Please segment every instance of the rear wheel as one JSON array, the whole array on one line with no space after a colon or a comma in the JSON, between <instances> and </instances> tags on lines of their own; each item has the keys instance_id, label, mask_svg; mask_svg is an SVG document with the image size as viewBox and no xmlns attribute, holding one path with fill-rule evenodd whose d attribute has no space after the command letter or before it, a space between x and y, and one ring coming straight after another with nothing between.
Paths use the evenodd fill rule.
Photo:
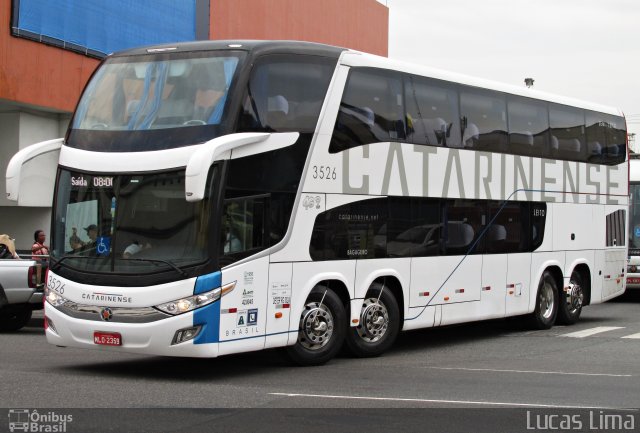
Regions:
<instances>
[{"instance_id":1,"label":"rear wheel","mask_svg":"<svg viewBox=\"0 0 640 433\"><path fill-rule=\"evenodd\" d=\"M553 276L549 271L545 271L542 276L539 285L536 300L536 304L534 312L530 315L529 320L532 327L536 329L548 329L552 327L555 322L558 310L558 291L557 284Z\"/></svg>"},{"instance_id":2,"label":"rear wheel","mask_svg":"<svg viewBox=\"0 0 640 433\"><path fill-rule=\"evenodd\" d=\"M32 310L27 306L17 305L15 306L11 305L0 311L0 331L16 331L24 327L30 320L32 316Z\"/></svg>"},{"instance_id":3,"label":"rear wheel","mask_svg":"<svg viewBox=\"0 0 640 433\"><path fill-rule=\"evenodd\" d=\"M559 292L559 303L557 320L559 324L570 325L577 322L581 313L584 300L583 281L581 274L574 270L571 276L569 286Z\"/></svg>"},{"instance_id":4,"label":"rear wheel","mask_svg":"<svg viewBox=\"0 0 640 433\"><path fill-rule=\"evenodd\" d=\"M300 365L319 365L325 363L334 357L342 345L344 339L346 324L346 315L344 305L335 292L323 286L316 286L310 294L300 317L298 338L296 344L287 348L288 355L294 362Z\"/></svg>"},{"instance_id":5,"label":"rear wheel","mask_svg":"<svg viewBox=\"0 0 640 433\"><path fill-rule=\"evenodd\" d=\"M347 349L354 355L360 357L371 357L380 355L392 345L398 335L400 327L400 316L397 301L389 289L384 289L382 284L375 283L369 290L367 298L363 300L360 315L358 327L352 327L347 330L346 341Z\"/></svg>"}]
</instances>

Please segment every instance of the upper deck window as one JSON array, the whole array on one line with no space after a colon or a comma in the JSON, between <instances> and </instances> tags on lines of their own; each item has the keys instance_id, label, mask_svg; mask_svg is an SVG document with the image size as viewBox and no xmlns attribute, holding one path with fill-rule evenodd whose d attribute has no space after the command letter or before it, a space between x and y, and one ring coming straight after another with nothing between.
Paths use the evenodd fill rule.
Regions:
<instances>
[{"instance_id":1,"label":"upper deck window","mask_svg":"<svg viewBox=\"0 0 640 433\"><path fill-rule=\"evenodd\" d=\"M276 132L290 131L303 132L314 132L335 66L336 61L328 58L305 55L277 55L265 56L259 59L253 69L247 90L244 97L238 127L239 132L253 131Z\"/></svg>"},{"instance_id":2,"label":"upper deck window","mask_svg":"<svg viewBox=\"0 0 640 433\"><path fill-rule=\"evenodd\" d=\"M335 153L354 147L372 143L396 141L404 141L406 137L402 75L398 73L369 68L360 68L351 70L342 98L329 151Z\"/></svg>"}]
</instances>

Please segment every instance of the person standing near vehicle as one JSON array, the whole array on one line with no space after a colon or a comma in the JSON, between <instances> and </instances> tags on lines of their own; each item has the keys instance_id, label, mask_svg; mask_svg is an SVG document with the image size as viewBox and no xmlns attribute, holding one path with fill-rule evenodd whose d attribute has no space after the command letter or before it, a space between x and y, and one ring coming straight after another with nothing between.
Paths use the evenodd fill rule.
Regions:
<instances>
[{"instance_id":1,"label":"person standing near vehicle","mask_svg":"<svg viewBox=\"0 0 640 433\"><path fill-rule=\"evenodd\" d=\"M39 285L43 283L42 278L42 268L47 266L48 263L49 249L44 243L46 239L46 236L44 230L39 229L34 232L34 243L31 249L32 255L32 259L37 262L37 284Z\"/></svg>"},{"instance_id":2,"label":"person standing near vehicle","mask_svg":"<svg viewBox=\"0 0 640 433\"><path fill-rule=\"evenodd\" d=\"M46 239L46 235L44 231L40 229L35 231L34 236L34 243L31 248L32 254L32 259L38 261L46 261L48 257L49 253L49 249L44 243Z\"/></svg>"}]
</instances>

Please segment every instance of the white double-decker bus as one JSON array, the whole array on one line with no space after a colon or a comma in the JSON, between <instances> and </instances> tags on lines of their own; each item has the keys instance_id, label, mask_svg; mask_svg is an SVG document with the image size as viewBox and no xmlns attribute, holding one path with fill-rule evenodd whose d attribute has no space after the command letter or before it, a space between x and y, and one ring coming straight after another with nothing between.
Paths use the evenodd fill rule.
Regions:
<instances>
[{"instance_id":1,"label":"white double-decker bus","mask_svg":"<svg viewBox=\"0 0 640 433\"><path fill-rule=\"evenodd\" d=\"M320 364L332 358L344 343L355 356L376 356L390 347L399 331L526 314L534 327L543 328L577 322L583 306L602 302L624 293L627 250L628 171L625 120L618 110L402 63L346 49L302 42L214 41L137 49L111 55L100 65L84 91L65 138L32 146L15 155L7 171L9 198L26 202L38 155L47 162L36 170L40 179L55 175L51 254L45 307L47 340L54 345L175 356L208 357L283 346L299 364Z\"/></svg>"}]
</instances>

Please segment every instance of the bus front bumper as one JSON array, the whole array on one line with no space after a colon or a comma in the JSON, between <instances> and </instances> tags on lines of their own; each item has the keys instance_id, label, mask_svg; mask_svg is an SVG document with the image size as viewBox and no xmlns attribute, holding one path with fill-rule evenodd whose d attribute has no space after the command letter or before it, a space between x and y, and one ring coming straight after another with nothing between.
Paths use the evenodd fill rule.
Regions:
<instances>
[{"instance_id":1,"label":"bus front bumper","mask_svg":"<svg viewBox=\"0 0 640 433\"><path fill-rule=\"evenodd\" d=\"M46 337L48 342L55 345L97 350L103 350L151 355L189 357L205 357L210 358L218 356L218 342L203 342L197 336L206 331L206 327L214 325L207 323L194 323L195 312L191 312L148 323L122 323L79 319L67 315L45 302L45 314L48 325L46 332ZM201 326L199 334L193 339L172 345L177 332L181 330L192 328L195 324ZM94 338L96 332L104 334L120 335L120 345L114 346L110 345L96 344Z\"/></svg>"}]
</instances>

